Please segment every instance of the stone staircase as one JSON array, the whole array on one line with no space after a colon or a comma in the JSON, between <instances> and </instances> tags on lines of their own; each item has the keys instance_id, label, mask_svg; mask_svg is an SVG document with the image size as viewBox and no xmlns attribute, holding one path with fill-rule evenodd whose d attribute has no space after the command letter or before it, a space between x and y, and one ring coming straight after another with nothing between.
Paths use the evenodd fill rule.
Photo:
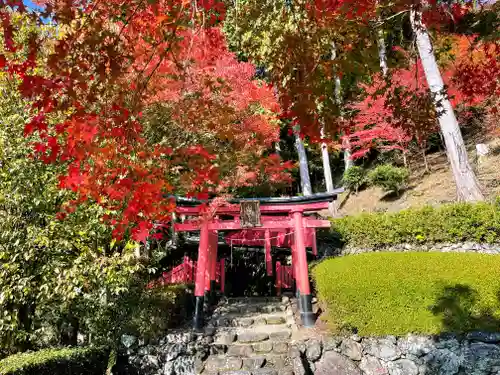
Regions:
<instances>
[{"instance_id":1,"label":"stone staircase","mask_svg":"<svg viewBox=\"0 0 500 375\"><path fill-rule=\"evenodd\" d=\"M289 346L293 335L297 329L289 297L263 297L261 298L247 298L229 299L220 304L215 310L207 325L207 329L215 329L214 340L210 345L210 355L205 362L201 374L206 375L293 375L289 353Z\"/></svg>"}]
</instances>

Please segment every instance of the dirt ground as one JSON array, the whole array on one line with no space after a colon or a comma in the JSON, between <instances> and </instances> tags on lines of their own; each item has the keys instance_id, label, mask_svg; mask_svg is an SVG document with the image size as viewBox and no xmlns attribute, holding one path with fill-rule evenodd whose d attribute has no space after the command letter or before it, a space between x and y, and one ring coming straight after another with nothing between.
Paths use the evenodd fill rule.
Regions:
<instances>
[{"instance_id":1,"label":"dirt ground","mask_svg":"<svg viewBox=\"0 0 500 375\"><path fill-rule=\"evenodd\" d=\"M450 170L446 156L444 152L439 152L428 155L429 164L431 172L425 173L422 160L417 157L410 161L411 176L408 188L398 196L388 194L380 189L371 187L354 194L344 193L339 199L337 216L351 215L363 212L378 212L383 211L392 212L413 207L420 207L426 205L437 205L456 200L456 192L452 174ZM475 137L467 142L470 160L478 176L483 192L489 201L500 195L500 138L488 139ZM484 143L489 146L490 152L488 156L478 164L476 156L475 144Z\"/></svg>"}]
</instances>

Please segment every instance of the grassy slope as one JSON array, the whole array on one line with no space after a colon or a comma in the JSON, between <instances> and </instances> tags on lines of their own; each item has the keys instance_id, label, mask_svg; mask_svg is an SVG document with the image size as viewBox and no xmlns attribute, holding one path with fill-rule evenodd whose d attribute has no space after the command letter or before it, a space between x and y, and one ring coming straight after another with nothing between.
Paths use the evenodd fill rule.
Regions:
<instances>
[{"instance_id":1,"label":"grassy slope","mask_svg":"<svg viewBox=\"0 0 500 375\"><path fill-rule=\"evenodd\" d=\"M445 253L371 253L326 260L314 268L313 272L320 301L324 304L329 325L336 333L355 328L360 335L406 334L410 332L433 333L465 331L477 329L500 331L500 257L492 255Z\"/></svg>"},{"instance_id":2,"label":"grassy slope","mask_svg":"<svg viewBox=\"0 0 500 375\"><path fill-rule=\"evenodd\" d=\"M369 188L360 192L356 195L343 194L339 201L339 215L343 216L366 212L384 211L393 212L412 207L420 207L428 204L435 205L456 201L456 192L454 182L446 157L445 153L435 153L428 156L431 170L430 174L424 173L421 157L415 156L411 164L411 170L412 174L409 189L399 197L388 195L379 188ZM469 153L472 163L474 159L474 152L475 143L486 142L490 147L491 153L477 169L477 174L486 196L490 198L500 195L500 139L496 139L487 141L478 139L468 145Z\"/></svg>"}]
</instances>

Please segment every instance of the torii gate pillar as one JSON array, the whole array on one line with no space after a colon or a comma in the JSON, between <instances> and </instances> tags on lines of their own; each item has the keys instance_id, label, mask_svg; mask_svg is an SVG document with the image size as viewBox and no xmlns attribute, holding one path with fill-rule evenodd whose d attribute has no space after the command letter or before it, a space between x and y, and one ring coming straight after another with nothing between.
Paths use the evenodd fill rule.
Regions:
<instances>
[{"instance_id":1,"label":"torii gate pillar","mask_svg":"<svg viewBox=\"0 0 500 375\"><path fill-rule=\"evenodd\" d=\"M210 273L209 254L209 244L210 236L208 223L205 219L201 225L200 234L198 257L195 284L195 310L193 320L193 328L199 331L203 329L204 317L204 298L206 281L210 282L210 278L206 275Z\"/></svg>"},{"instance_id":2,"label":"torii gate pillar","mask_svg":"<svg viewBox=\"0 0 500 375\"><path fill-rule=\"evenodd\" d=\"M293 217L295 232L295 258L293 261L297 261L296 270L296 275L297 287L299 294L299 303L301 319L303 326L309 328L314 326L315 324L314 314L312 310L312 298L310 288L305 240L305 235L302 212L298 211L293 212Z\"/></svg>"}]
</instances>

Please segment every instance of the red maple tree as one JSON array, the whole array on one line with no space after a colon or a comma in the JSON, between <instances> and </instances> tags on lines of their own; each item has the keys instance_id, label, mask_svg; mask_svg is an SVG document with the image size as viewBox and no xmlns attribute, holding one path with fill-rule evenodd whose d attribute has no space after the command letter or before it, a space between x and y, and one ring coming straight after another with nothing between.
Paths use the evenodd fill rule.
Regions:
<instances>
[{"instance_id":1,"label":"red maple tree","mask_svg":"<svg viewBox=\"0 0 500 375\"><path fill-rule=\"evenodd\" d=\"M47 0L38 2L45 8L41 15L26 10L20 0L0 1L0 16L2 20L5 52L0 56L1 67L18 79L20 92L31 104L32 120L26 125L25 134L38 133L40 141L33 145L35 156L47 161L67 164L67 174L60 176L60 188L74 190L76 198L65 206L69 214L78 205L90 200L104 206L109 213L103 218L115 227L114 235L119 238L129 231L135 240L145 240L155 221L168 221L174 206L173 202L164 197L179 190L204 197L210 192L220 192L234 186L258 183L260 174L272 173L271 180L282 181L290 178L285 169L291 167L274 156L264 157L264 153L280 133L273 114L278 108L272 89L253 80L254 70L250 64L237 62L235 56L228 51L224 38L215 26L224 16L223 2L210 0L191 1L179 0L166 0L147 2L141 0L125 1ZM202 134L209 133L239 150L237 167L233 174L219 169L217 150L208 150L200 144L173 148L160 142L152 144L144 137L142 113L156 103L167 103L173 110L171 119L184 129ZM57 23L60 36L37 35L26 45L17 45L11 21L12 10L27 14L36 23L47 17ZM30 50L24 57L14 53L20 48ZM182 177L173 182L169 176L173 174Z\"/></svg>"}]
</instances>

